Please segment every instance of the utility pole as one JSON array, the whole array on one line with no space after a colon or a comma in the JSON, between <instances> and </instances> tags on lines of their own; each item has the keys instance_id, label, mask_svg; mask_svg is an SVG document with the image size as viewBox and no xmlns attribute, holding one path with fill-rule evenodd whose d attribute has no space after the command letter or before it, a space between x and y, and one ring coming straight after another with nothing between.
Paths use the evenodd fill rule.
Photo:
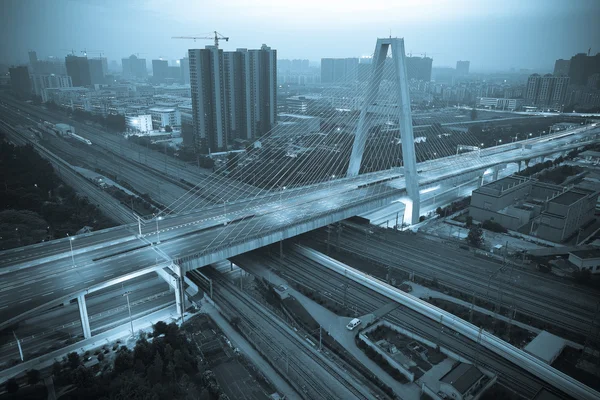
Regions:
<instances>
[{"instance_id":1,"label":"utility pole","mask_svg":"<svg viewBox=\"0 0 600 400\"><path fill-rule=\"evenodd\" d=\"M129 314L129 318L131 326L131 330L132 338L134 335L134 330L133 326L131 310L130 306L129 295L132 292L130 291L126 291L122 296L126 297L127 301L128 310Z\"/></svg>"},{"instance_id":2,"label":"utility pole","mask_svg":"<svg viewBox=\"0 0 600 400\"><path fill-rule=\"evenodd\" d=\"M22 348L20 342L20 341L17 337L15 332L13 330L13 334L14 336L18 347L21 360L22 361L24 361L24 358Z\"/></svg>"},{"instance_id":3,"label":"utility pole","mask_svg":"<svg viewBox=\"0 0 600 400\"><path fill-rule=\"evenodd\" d=\"M470 310L469 318L469 322L472 323L474 311L474 303L475 297L475 293L473 290L472 295L472 300Z\"/></svg>"},{"instance_id":4,"label":"utility pole","mask_svg":"<svg viewBox=\"0 0 600 400\"><path fill-rule=\"evenodd\" d=\"M322 327L323 326L319 325L319 351L322 351Z\"/></svg>"}]
</instances>

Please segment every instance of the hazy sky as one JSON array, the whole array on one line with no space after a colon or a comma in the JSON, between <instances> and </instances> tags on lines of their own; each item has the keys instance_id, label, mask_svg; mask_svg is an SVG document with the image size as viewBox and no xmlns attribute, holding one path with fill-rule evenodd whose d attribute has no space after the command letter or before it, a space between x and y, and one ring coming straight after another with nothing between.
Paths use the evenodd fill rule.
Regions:
<instances>
[{"instance_id":1,"label":"hazy sky","mask_svg":"<svg viewBox=\"0 0 600 400\"><path fill-rule=\"evenodd\" d=\"M600 0L296 0L0 0L2 44L0 48L0 62L27 61L27 51L34 48L40 58L50 55L64 56L70 50L102 50L109 59L120 59L133 53L138 53L149 60L161 56L171 59L182 57L188 48L202 48L212 41L172 40L171 36L207 34L215 29L231 39L220 46L227 51L238 47L257 48L264 43L278 50L278 58L306 58L317 61L322 57L346 57L368 55L373 52L376 37L391 36L405 37L406 52L432 54L434 66L453 66L458 59L471 60L471 69L507 69L511 67L551 70L556 58L569 58L577 52L600 52Z\"/></svg>"}]
</instances>

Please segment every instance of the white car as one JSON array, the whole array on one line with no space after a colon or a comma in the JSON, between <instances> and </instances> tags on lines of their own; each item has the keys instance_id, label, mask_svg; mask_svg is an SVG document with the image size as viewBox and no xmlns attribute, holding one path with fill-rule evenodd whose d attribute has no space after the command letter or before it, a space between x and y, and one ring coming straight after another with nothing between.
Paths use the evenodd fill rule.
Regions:
<instances>
[{"instance_id":1,"label":"white car","mask_svg":"<svg viewBox=\"0 0 600 400\"><path fill-rule=\"evenodd\" d=\"M347 324L346 328L351 331L356 327L360 325L362 321L360 319L356 318L354 318Z\"/></svg>"}]
</instances>

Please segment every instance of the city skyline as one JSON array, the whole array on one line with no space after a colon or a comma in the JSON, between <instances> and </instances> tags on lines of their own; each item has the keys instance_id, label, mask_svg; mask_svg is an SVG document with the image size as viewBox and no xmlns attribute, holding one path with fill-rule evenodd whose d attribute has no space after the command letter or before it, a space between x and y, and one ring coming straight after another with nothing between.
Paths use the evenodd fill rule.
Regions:
<instances>
[{"instance_id":1,"label":"city skyline","mask_svg":"<svg viewBox=\"0 0 600 400\"><path fill-rule=\"evenodd\" d=\"M573 4L561 1L532 1L522 4L513 0L501 5L482 5L470 0L463 0L457 4L434 0L418 7L410 2L395 2L393 7L386 1L371 2L368 6L354 1L344 3L344 7L307 2L290 5L273 5L261 0L249 8L236 1L212 5L207 11L204 3L177 1L167 9L161 1L84 1L58 0L51 3L6 1L1 4L3 15L11 16L3 29L4 36L14 38L0 50L1 62L11 64L27 61L27 50L37 50L40 60L52 55L62 57L73 49L78 56L85 49L92 55L102 54L110 60L119 60L137 52L149 61L161 57L171 60L183 58L189 48L202 48L211 41L171 40L171 36L186 35L211 36L207 33L215 29L232 39L221 46L225 51L256 47L265 42L278 50L281 59L308 59L314 62L327 57L357 57L369 55L372 51L369 37L404 36L407 52L417 55L426 53L434 59L434 67L454 66L457 60L471 60L471 71L509 70L525 68L538 71L551 71L555 60L591 50L593 55L600 50L600 28L591 21L600 11L600 2L582 1ZM39 30L28 29L32 25ZM536 40L525 40L536 36ZM381 13L387 7L390 11Z\"/></svg>"}]
</instances>

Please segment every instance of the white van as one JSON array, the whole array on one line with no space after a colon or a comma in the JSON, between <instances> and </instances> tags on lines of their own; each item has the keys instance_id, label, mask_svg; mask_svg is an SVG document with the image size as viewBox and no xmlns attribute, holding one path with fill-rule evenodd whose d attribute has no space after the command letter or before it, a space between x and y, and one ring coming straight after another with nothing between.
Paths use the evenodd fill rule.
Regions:
<instances>
[{"instance_id":1,"label":"white van","mask_svg":"<svg viewBox=\"0 0 600 400\"><path fill-rule=\"evenodd\" d=\"M357 318L353 318L347 325L346 328L351 331L356 327L361 324L361 320Z\"/></svg>"}]
</instances>

